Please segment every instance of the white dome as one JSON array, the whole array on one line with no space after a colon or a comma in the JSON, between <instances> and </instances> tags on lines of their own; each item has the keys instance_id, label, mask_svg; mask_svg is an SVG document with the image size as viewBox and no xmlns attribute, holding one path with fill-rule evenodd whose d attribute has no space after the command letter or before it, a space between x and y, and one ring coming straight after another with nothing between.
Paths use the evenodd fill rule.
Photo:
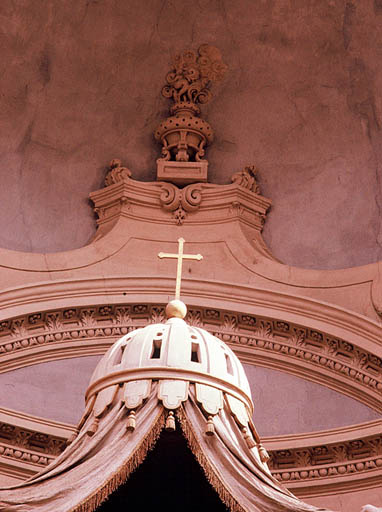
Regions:
<instances>
[{"instance_id":1,"label":"white dome","mask_svg":"<svg viewBox=\"0 0 382 512\"><path fill-rule=\"evenodd\" d=\"M119 339L108 351L98 364L92 376L86 395L87 401L93 396L103 394L102 390L124 383L126 388L125 397L126 406L131 409L137 407L148 395L152 380L160 382L158 395L167 409L176 409L188 396L188 385L193 382L196 386L198 400L208 414L216 414L223 405L223 393L230 396L230 402L236 403L236 409L241 409L246 418L252 415L253 409L249 384L242 366L238 358L226 344L203 329L190 326L181 318L171 318L164 324L152 324L140 329L133 331ZM106 394L111 395L110 391Z\"/></svg>"}]
</instances>

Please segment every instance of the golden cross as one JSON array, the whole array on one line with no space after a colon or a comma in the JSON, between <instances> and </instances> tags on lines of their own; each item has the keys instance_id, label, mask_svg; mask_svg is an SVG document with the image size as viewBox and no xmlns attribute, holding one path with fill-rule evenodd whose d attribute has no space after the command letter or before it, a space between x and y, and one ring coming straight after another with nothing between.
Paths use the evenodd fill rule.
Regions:
<instances>
[{"instance_id":1,"label":"golden cross","mask_svg":"<svg viewBox=\"0 0 382 512\"><path fill-rule=\"evenodd\" d=\"M178 254L165 253L161 252L157 254L159 258L174 258L178 260L177 265L176 287L175 294L175 299L180 299L180 292L182 272L182 265L183 259L194 260L202 260L203 256L200 254L193 255L191 254L183 254L183 246L186 241L182 238L178 238Z\"/></svg>"}]
</instances>

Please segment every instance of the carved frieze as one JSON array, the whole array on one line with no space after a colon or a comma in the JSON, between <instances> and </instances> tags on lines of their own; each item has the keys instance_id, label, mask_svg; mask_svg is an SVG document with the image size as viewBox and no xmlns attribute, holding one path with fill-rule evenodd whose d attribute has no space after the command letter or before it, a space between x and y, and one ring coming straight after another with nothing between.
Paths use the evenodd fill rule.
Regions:
<instances>
[{"instance_id":1,"label":"carved frieze","mask_svg":"<svg viewBox=\"0 0 382 512\"><path fill-rule=\"evenodd\" d=\"M0 456L10 459L39 466L45 466L52 462L56 456L60 454L64 449L66 445L66 438L61 438L34 430L27 429L17 426L1 422L0 425Z\"/></svg>"},{"instance_id":2,"label":"carved frieze","mask_svg":"<svg viewBox=\"0 0 382 512\"><path fill-rule=\"evenodd\" d=\"M360 439L351 439L337 443L326 444L319 446L310 446L295 448L289 448L286 450L271 450L269 465L274 475L281 481L323 478L349 473L361 472L378 468L382 468L382 435Z\"/></svg>"},{"instance_id":3,"label":"carved frieze","mask_svg":"<svg viewBox=\"0 0 382 512\"><path fill-rule=\"evenodd\" d=\"M352 396L377 410L381 410L382 382L382 359L346 341L312 329L280 320L207 308L190 308L189 315L191 320L232 346L242 360L289 371L296 368L296 362L301 361L296 374L318 382L325 382L329 373L331 377L331 387L343 393L345 382L349 383L346 390L348 395ZM47 354L43 360L49 360L50 344L59 344L64 350L66 343L73 351L73 342L78 343L76 351L80 353L81 341L85 344L102 341L102 347L112 344L117 337L145 324L164 321L164 309L163 305L137 304L111 305L107 304L80 308L69 308L58 311L42 312L4 321L0 327L0 357L2 371L17 367L19 359L21 365L32 363L34 348L45 345ZM24 353L31 350L31 363ZM59 357L53 350L50 358Z\"/></svg>"},{"instance_id":4,"label":"carved frieze","mask_svg":"<svg viewBox=\"0 0 382 512\"><path fill-rule=\"evenodd\" d=\"M7 445L0 442L0 457L31 464L36 466L40 466L36 471L49 464L54 460L55 456L51 455L48 457L35 452L29 450Z\"/></svg>"}]
</instances>

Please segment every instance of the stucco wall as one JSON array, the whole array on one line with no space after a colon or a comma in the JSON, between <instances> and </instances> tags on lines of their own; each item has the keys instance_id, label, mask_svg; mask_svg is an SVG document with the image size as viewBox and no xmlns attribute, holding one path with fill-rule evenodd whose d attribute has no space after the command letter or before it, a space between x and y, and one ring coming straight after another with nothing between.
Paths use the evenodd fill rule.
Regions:
<instances>
[{"instance_id":1,"label":"stucco wall","mask_svg":"<svg viewBox=\"0 0 382 512\"><path fill-rule=\"evenodd\" d=\"M151 133L166 114L169 101L159 96L172 54L205 42L219 46L230 69L224 81L214 89L216 96L202 111L216 131L216 141L207 154L210 164L210 180L221 183L229 182L231 174L249 162L258 164L262 191L275 202L263 234L275 255L289 264L313 268L335 268L359 265L379 260L382 256L381 210L381 89L382 5L380 0L295 0L197 0L168 1L164 0L72 0L20 1L2 0L0 8L2 58L0 64L0 176L0 246L25 251L59 251L81 246L93 235L96 224L86 195L101 186L107 163L114 157L121 157L138 179L155 179L155 159L160 153Z\"/></svg>"}]
</instances>

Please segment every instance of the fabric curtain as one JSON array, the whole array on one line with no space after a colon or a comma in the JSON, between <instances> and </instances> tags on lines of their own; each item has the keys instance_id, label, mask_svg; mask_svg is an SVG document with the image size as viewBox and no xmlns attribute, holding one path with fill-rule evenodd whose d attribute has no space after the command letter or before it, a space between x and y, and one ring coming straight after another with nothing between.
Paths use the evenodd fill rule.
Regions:
<instances>
[{"instance_id":1,"label":"fabric curtain","mask_svg":"<svg viewBox=\"0 0 382 512\"><path fill-rule=\"evenodd\" d=\"M324 510L305 503L299 500L285 488L265 469L258 456L256 449L249 449L236 423L226 405L214 419L215 429L215 436L204 436L206 420L201 408L196 402L194 393L190 392L190 396L178 413L183 432L195 456L204 470L207 478L218 493L222 500L232 512L304 512L310 512Z\"/></svg>"},{"instance_id":2,"label":"fabric curtain","mask_svg":"<svg viewBox=\"0 0 382 512\"><path fill-rule=\"evenodd\" d=\"M165 424L167 412L157 397L157 383L154 383L150 396L136 412L136 426L134 432L127 429L128 412L121 399L120 390L108 409L100 419L94 435L89 436L94 416L90 414L73 443L48 467L25 482L16 486L0 489L0 512L93 512L112 492L116 490L143 461L149 450L153 448ZM273 478L260 459L256 448L249 449L226 403L214 418L215 434L209 437L205 433L207 419L196 400L194 386L190 385L189 397L175 412L178 422L177 428L181 428L191 450L204 471L208 480L218 493L222 501L233 512L316 512L321 509L301 502Z\"/></svg>"},{"instance_id":3,"label":"fabric curtain","mask_svg":"<svg viewBox=\"0 0 382 512\"><path fill-rule=\"evenodd\" d=\"M137 414L135 431L131 432L126 431L127 410L119 399L100 421L96 433L91 437L86 433L93 419L90 415L76 439L49 467L25 482L16 486L0 489L0 512L92 512L107 496L121 485L131 473L141 464L147 453L154 445L164 425L164 410L154 393Z\"/></svg>"}]
</instances>

